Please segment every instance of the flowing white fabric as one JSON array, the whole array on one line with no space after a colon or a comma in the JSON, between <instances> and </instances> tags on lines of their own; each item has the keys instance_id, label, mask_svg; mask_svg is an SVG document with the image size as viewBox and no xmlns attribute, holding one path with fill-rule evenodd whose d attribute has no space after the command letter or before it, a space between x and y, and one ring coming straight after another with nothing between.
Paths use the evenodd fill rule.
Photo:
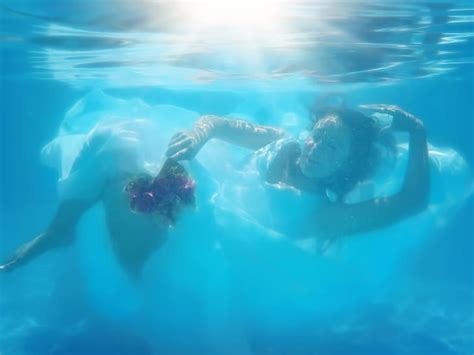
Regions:
<instances>
[{"instance_id":1,"label":"flowing white fabric","mask_svg":"<svg viewBox=\"0 0 474 355\"><path fill-rule=\"evenodd\" d=\"M252 154L218 141L211 141L200 153L197 160L186 165L197 182L198 211L184 216L172 232L173 236L150 262L145 275L150 293L156 291L160 296L150 301L154 312L159 313L157 323L177 316L170 314L170 303L163 303L163 298L169 299L174 310L190 301L183 294L207 305L209 320L222 325L226 316L238 314L232 306L236 301L256 316L275 317L271 309L277 305L286 318L298 315L321 313L350 305L380 288L404 256L405 251L418 245L438 226L447 223L450 217L472 191L472 176L464 159L455 150L430 146L431 180L430 204L426 211L389 228L344 239L321 254L317 237L301 239L297 228L303 219L310 218L321 197L308 195L287 186L271 185L262 180L262 167L267 159L272 159L278 146L274 145ZM167 143L173 134L180 130L189 129L198 117L198 113L174 106L163 105L151 106L140 100L126 100L114 98L95 90L76 103L67 113L56 138L43 149L42 156L45 163L57 169L60 177L58 182L60 198L94 197L104 182L121 174L156 173L163 162ZM101 291L105 283L118 292L126 281L104 243L96 240L108 240L106 228L92 225L104 216L95 211L80 230L79 243L84 267L91 280L88 285L101 284L92 291L101 304L108 304ZM393 193L399 189L404 176L407 157L407 144L401 141L398 146L398 158L395 165L382 166L372 180L357 187L347 198L348 203ZM101 262L103 272L102 276L93 271ZM120 309L137 309L127 304ZM231 313L221 314L224 307ZM111 314L117 314L118 305Z\"/></svg>"}]
</instances>

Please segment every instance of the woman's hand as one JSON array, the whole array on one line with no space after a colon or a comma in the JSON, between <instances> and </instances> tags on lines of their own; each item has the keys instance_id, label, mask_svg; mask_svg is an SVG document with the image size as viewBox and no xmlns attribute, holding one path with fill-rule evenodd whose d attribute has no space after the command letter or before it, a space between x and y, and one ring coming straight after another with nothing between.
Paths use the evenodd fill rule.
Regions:
<instances>
[{"instance_id":1,"label":"woman's hand","mask_svg":"<svg viewBox=\"0 0 474 355\"><path fill-rule=\"evenodd\" d=\"M5 263L1 265L0 266L0 273L3 272L7 272L11 271L18 266L23 258L24 254L24 253L20 248L20 250L16 252L16 254L12 257Z\"/></svg>"},{"instance_id":2,"label":"woman's hand","mask_svg":"<svg viewBox=\"0 0 474 355\"><path fill-rule=\"evenodd\" d=\"M7 263L2 265L0 265L0 273L2 272L6 272L11 271L12 267L14 263L10 262Z\"/></svg>"},{"instance_id":3,"label":"woman's hand","mask_svg":"<svg viewBox=\"0 0 474 355\"><path fill-rule=\"evenodd\" d=\"M216 116L210 115L204 115L195 124L192 130L188 131L179 132L172 137L168 145L168 148L166 152L166 156L171 159L178 160L190 160L194 158L200 150L209 140L215 134L215 126L217 123L222 121L222 119Z\"/></svg>"},{"instance_id":4,"label":"woman's hand","mask_svg":"<svg viewBox=\"0 0 474 355\"><path fill-rule=\"evenodd\" d=\"M179 132L172 137L168 145L168 148L166 152L166 156L171 159L178 160L190 160L194 158L203 146L207 141L207 137L196 130L185 132Z\"/></svg>"},{"instance_id":5,"label":"woman's hand","mask_svg":"<svg viewBox=\"0 0 474 355\"><path fill-rule=\"evenodd\" d=\"M422 121L413 115L395 105L377 104L370 104L368 105L360 105L359 107L391 115L393 118L391 126L393 130L409 132L413 132L425 129Z\"/></svg>"}]
</instances>

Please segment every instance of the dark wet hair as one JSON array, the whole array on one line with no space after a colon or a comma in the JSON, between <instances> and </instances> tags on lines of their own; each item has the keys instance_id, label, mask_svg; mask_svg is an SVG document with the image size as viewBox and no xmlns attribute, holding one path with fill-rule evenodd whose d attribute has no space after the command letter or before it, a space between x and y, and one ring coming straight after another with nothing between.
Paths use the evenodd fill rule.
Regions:
<instances>
[{"instance_id":1,"label":"dark wet hair","mask_svg":"<svg viewBox=\"0 0 474 355\"><path fill-rule=\"evenodd\" d=\"M172 160L168 159L165 163L159 174L154 178L148 175L136 177L130 180L123 190L129 197L131 211L147 214L158 213L170 221L173 221L173 209L180 203L186 206L195 205L195 182L180 164Z\"/></svg>"},{"instance_id":2,"label":"dark wet hair","mask_svg":"<svg viewBox=\"0 0 474 355\"><path fill-rule=\"evenodd\" d=\"M313 112L312 121L312 128L320 120L332 116L337 117L349 130L351 134L351 147L348 159L344 165L332 176L318 180L322 187L336 194L337 199L341 199L355 187L359 183L364 181L372 175L380 163L383 154L381 148L392 157L396 157L396 148L393 136L385 130L381 130L377 125L375 119L365 115L360 112L343 107L320 107Z\"/></svg>"}]
</instances>

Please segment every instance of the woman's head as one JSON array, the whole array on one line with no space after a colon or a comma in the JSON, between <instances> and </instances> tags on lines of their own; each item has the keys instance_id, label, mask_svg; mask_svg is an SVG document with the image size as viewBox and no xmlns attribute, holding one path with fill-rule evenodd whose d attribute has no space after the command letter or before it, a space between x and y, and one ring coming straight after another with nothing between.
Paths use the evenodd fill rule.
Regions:
<instances>
[{"instance_id":1,"label":"woman's head","mask_svg":"<svg viewBox=\"0 0 474 355\"><path fill-rule=\"evenodd\" d=\"M336 108L321 112L321 116L315 118L312 129L304 145L299 163L302 172L305 176L317 179L322 186L333 191L339 196L343 196L348 192L359 182L367 178L373 171L378 162L375 145L379 135L379 131L373 119L356 111L344 108Z\"/></svg>"},{"instance_id":2,"label":"woman's head","mask_svg":"<svg viewBox=\"0 0 474 355\"><path fill-rule=\"evenodd\" d=\"M335 174L346 162L350 155L352 142L352 136L350 130L341 120L337 115L329 115L316 122L305 142L300 159L300 167L303 174L308 177L313 178L324 178Z\"/></svg>"}]
</instances>

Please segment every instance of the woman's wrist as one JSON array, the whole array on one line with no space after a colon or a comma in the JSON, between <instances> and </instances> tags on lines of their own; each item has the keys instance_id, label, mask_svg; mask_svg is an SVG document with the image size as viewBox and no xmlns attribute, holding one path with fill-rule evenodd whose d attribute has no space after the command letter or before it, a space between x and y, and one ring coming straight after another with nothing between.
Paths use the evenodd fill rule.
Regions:
<instances>
[{"instance_id":1,"label":"woman's wrist","mask_svg":"<svg viewBox=\"0 0 474 355\"><path fill-rule=\"evenodd\" d=\"M201 117L196 123L194 127L194 132L199 142L205 143L216 135L216 120L219 119L217 116L206 115Z\"/></svg>"},{"instance_id":2,"label":"woman's wrist","mask_svg":"<svg viewBox=\"0 0 474 355\"><path fill-rule=\"evenodd\" d=\"M15 255L11 257L2 265L1 266L1 271L8 272L6 271L11 271L20 265L23 258L21 255L15 254Z\"/></svg>"},{"instance_id":3,"label":"woman's wrist","mask_svg":"<svg viewBox=\"0 0 474 355\"><path fill-rule=\"evenodd\" d=\"M421 132L425 130L423 122L415 116L407 112L400 109L400 110L393 115L393 120L391 126L393 130L398 131L416 134L417 132Z\"/></svg>"},{"instance_id":4,"label":"woman's wrist","mask_svg":"<svg viewBox=\"0 0 474 355\"><path fill-rule=\"evenodd\" d=\"M423 134L426 132L425 127L422 121L414 116L412 116L412 124L409 129L409 133L414 134Z\"/></svg>"}]
</instances>

